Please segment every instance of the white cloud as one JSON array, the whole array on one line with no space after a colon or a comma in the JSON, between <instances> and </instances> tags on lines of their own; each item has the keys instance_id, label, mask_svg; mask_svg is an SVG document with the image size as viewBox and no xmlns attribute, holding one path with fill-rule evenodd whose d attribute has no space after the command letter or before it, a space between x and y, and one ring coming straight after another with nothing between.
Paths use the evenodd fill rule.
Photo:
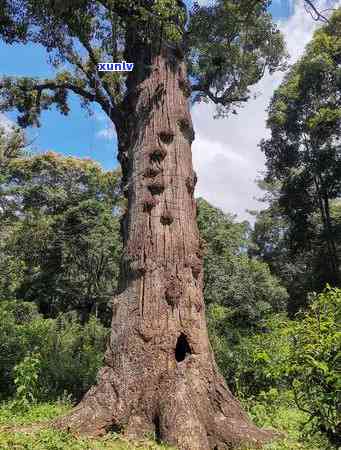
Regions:
<instances>
[{"instance_id":1,"label":"white cloud","mask_svg":"<svg viewBox=\"0 0 341 450\"><path fill-rule=\"evenodd\" d=\"M96 133L96 135L99 139L100 138L108 140L113 140L116 135L116 132L114 126L110 124L105 128L103 128Z\"/></svg>"},{"instance_id":2,"label":"white cloud","mask_svg":"<svg viewBox=\"0 0 341 450\"><path fill-rule=\"evenodd\" d=\"M257 98L249 101L243 109L239 110L237 116L232 116L227 119L213 120L214 107L203 103L195 105L192 111L193 119L196 132L196 139L193 144L193 157L194 167L198 175L197 196L202 196L216 206L226 211L237 214L239 219L253 220L251 216L245 210L249 209L260 209L263 205L255 199L262 196L262 192L258 188L254 181L264 169L264 157L258 146L260 140L268 135L268 131L265 126L266 116L266 109L273 93L285 74L277 73L272 76L266 75L255 87L255 92L262 93ZM303 1L299 0L299 4L295 2L293 15L287 20L280 23L280 27L284 35L291 58L290 62L294 62L302 54L314 31L318 25L304 9ZM325 2L318 1L317 5L323 9ZM335 3L341 5L341 0Z\"/></svg>"},{"instance_id":3,"label":"white cloud","mask_svg":"<svg viewBox=\"0 0 341 450\"><path fill-rule=\"evenodd\" d=\"M15 124L11 121L3 114L0 113L0 127L4 129L6 131L10 131Z\"/></svg>"},{"instance_id":4,"label":"white cloud","mask_svg":"<svg viewBox=\"0 0 341 450\"><path fill-rule=\"evenodd\" d=\"M95 117L98 122L99 123L100 123L102 128L98 131L97 130L96 136L101 139L109 140L113 140L116 136L116 131L114 126L104 113L95 113ZM103 127L103 122L104 124L106 121L106 123Z\"/></svg>"},{"instance_id":5,"label":"white cloud","mask_svg":"<svg viewBox=\"0 0 341 450\"><path fill-rule=\"evenodd\" d=\"M216 1L214 0L196 0L197 3L201 6L205 6L211 4L212 4Z\"/></svg>"}]
</instances>

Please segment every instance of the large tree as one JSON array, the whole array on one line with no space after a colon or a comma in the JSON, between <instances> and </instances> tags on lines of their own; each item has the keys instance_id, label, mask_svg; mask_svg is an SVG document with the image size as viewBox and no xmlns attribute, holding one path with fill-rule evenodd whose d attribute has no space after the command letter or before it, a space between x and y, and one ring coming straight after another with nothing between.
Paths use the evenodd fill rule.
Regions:
<instances>
[{"instance_id":1,"label":"large tree","mask_svg":"<svg viewBox=\"0 0 341 450\"><path fill-rule=\"evenodd\" d=\"M118 296L114 299L111 339L107 349L104 368L99 373L98 382L69 416L59 421L58 426L97 436L111 429L122 430L130 437L140 437L147 432L155 432L157 437L184 450L220 449L238 445L242 442L261 442L270 435L254 427L229 391L217 369L207 335L203 298L202 247L196 222L196 205L193 196L196 180L192 165L191 146L194 136L189 107L189 97L196 101L210 101L217 105L217 113L222 116L247 101L250 96L250 87L260 79L266 70L273 71L282 67L284 53L283 40L267 11L268 0L219 0L211 6L201 7L196 3L190 13L182 0L76 0L71 2L52 0L2 0L4 13L0 30L6 42L29 41L41 44L50 52L53 65L65 68L52 79L16 78L4 77L0 83L3 110L15 108L19 111L19 123L24 126L38 124L40 113L55 104L64 115L68 113L68 92L77 93L85 106L96 102L114 123L118 139L118 158L122 165L124 193L129 206L121 221L124 246ZM122 60L135 63L134 70L127 74L98 72L98 62Z\"/></svg>"}]
</instances>

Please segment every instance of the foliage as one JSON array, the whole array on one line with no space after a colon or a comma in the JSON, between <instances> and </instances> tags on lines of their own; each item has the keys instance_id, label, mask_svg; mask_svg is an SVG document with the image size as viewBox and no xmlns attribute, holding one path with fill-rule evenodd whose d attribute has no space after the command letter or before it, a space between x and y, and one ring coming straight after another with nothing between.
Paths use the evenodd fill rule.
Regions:
<instances>
[{"instance_id":1,"label":"foliage","mask_svg":"<svg viewBox=\"0 0 341 450\"><path fill-rule=\"evenodd\" d=\"M69 394L75 399L79 399L94 382L99 368L101 367L108 330L103 327L96 318L92 317L86 325L82 326L76 318L71 315L60 315L55 319L43 319L33 304L18 301L0 303L0 395L6 397L17 392L17 400L26 403L33 400L52 399ZM39 357L35 352L39 351Z\"/></svg>"},{"instance_id":2,"label":"foliage","mask_svg":"<svg viewBox=\"0 0 341 450\"><path fill-rule=\"evenodd\" d=\"M190 49L188 61L189 73L197 82L193 87L195 101L211 101L217 105L217 116L224 116L231 111L236 112L234 108L240 106L250 98L250 87L261 79L266 69L271 73L277 70L286 68L283 62L284 48L283 39L267 10L269 1L261 1L253 3L249 1L218 0L210 3L206 6L200 6L196 2L190 14L189 33L189 45Z\"/></svg>"},{"instance_id":3,"label":"foliage","mask_svg":"<svg viewBox=\"0 0 341 450\"><path fill-rule=\"evenodd\" d=\"M5 426L10 426L27 425L34 423L42 422L46 420L49 421L60 415L62 415L69 411L71 407L70 403L64 401L60 401L45 403L31 403L28 408L21 411L13 407L13 401L9 401L0 403L0 429Z\"/></svg>"},{"instance_id":4,"label":"foliage","mask_svg":"<svg viewBox=\"0 0 341 450\"><path fill-rule=\"evenodd\" d=\"M39 374L41 362L40 355L38 354L29 354L13 368L14 378L14 382L16 387L15 400L15 406L21 409L25 409L31 403L36 402L39 390Z\"/></svg>"},{"instance_id":5,"label":"foliage","mask_svg":"<svg viewBox=\"0 0 341 450\"><path fill-rule=\"evenodd\" d=\"M54 430L49 427L48 421L66 413L69 409L71 405L60 403L46 403L31 405L29 409L21 412L13 410L11 403L3 403L0 407L0 447L4 450L12 450L13 448L29 450L166 450L171 448L162 444L158 444L146 438L146 440L138 443L133 443L120 437L114 433L110 433L104 439L89 439L72 436L71 434Z\"/></svg>"},{"instance_id":6,"label":"foliage","mask_svg":"<svg viewBox=\"0 0 341 450\"><path fill-rule=\"evenodd\" d=\"M268 415L274 415L276 409L286 406L300 410L301 416L302 435L314 439L314 434L325 437L333 448L339 446L340 426L339 406L340 402L340 377L341 363L340 359L341 337L341 290L329 288L314 298L308 310L294 320L289 320L283 315L272 316L263 322L263 328L253 332L248 330L244 333L234 327L228 309L217 305L209 305L209 329L212 345L215 352L217 361L232 390L247 404L249 411L258 421L264 423ZM272 426L276 428L276 423L265 423Z\"/></svg>"},{"instance_id":7,"label":"foliage","mask_svg":"<svg viewBox=\"0 0 341 450\"><path fill-rule=\"evenodd\" d=\"M266 428L271 428L283 434L264 447L265 450L329 450L330 446L325 438L322 434L313 434L304 432L304 426L308 419L308 416L297 408L293 400L291 392L280 392L274 393L270 391L270 393L257 400L252 399L247 402L243 401L243 405L249 413L255 423L259 426Z\"/></svg>"},{"instance_id":8,"label":"foliage","mask_svg":"<svg viewBox=\"0 0 341 450\"><path fill-rule=\"evenodd\" d=\"M337 447L341 445L340 437L341 433L341 421L339 408L341 400L341 351L341 289L328 289L314 299L309 308L294 325L292 332L293 343L288 364L297 406L309 415L311 425L313 429L325 433L331 443Z\"/></svg>"},{"instance_id":9,"label":"foliage","mask_svg":"<svg viewBox=\"0 0 341 450\"><path fill-rule=\"evenodd\" d=\"M308 302L309 292L318 291L323 288L326 277L326 267L325 260L327 256L325 245L318 236L321 226L319 218L315 215L312 224L315 238L311 240L309 248L298 248L300 241L297 234L293 234L290 230L290 219L281 205L279 200L281 193L277 184L261 181L260 186L266 192L262 200L270 204L267 208L255 214L256 220L252 235L252 243L248 251L250 255L268 264L272 273L280 280L282 285L286 288L289 295L288 304L288 312L293 318L299 309L306 306ZM335 223L339 223L337 217L337 211L334 207L334 202L331 202L331 215ZM338 234L333 236L339 241Z\"/></svg>"},{"instance_id":10,"label":"foliage","mask_svg":"<svg viewBox=\"0 0 341 450\"><path fill-rule=\"evenodd\" d=\"M277 191L274 201L284 220L287 247L289 260L298 259L297 266L302 265L313 277L313 289L321 290L327 282L337 286L339 282L339 245L338 240L340 224L335 221L331 209L331 202L339 197L341 192L341 166L339 137L341 129L340 78L340 59L341 39L337 31L340 27L341 19L341 9L335 11L327 24L316 31L303 56L290 70L280 87L276 90L269 107L268 126L271 131L270 139L262 141L261 148L265 154L267 170L266 181L276 187ZM303 252L305 258L300 258ZM309 286L305 286L306 293Z\"/></svg>"},{"instance_id":11,"label":"foliage","mask_svg":"<svg viewBox=\"0 0 341 450\"><path fill-rule=\"evenodd\" d=\"M7 195L7 191L6 187L10 178L10 165L13 160L17 158L25 156L24 146L25 148L25 138L23 132L20 128L8 129L0 125L0 218L3 223L6 219L11 218L13 213L13 208L15 211L15 201L11 196ZM2 236L6 233L2 230Z\"/></svg>"},{"instance_id":12,"label":"foliage","mask_svg":"<svg viewBox=\"0 0 341 450\"><path fill-rule=\"evenodd\" d=\"M39 125L40 114L55 105L63 115L69 113L69 92L79 96L84 107L88 108L90 104L97 103L118 128L123 124L127 76L123 73L113 73L97 72L97 64L102 61L128 59L140 67L142 77L148 76L152 62L143 55L152 53L156 54L164 47L178 49L185 55L197 99L204 99L218 105L218 114L223 114L249 99L249 86L255 84L263 75L266 69L272 71L282 68L285 54L283 39L267 11L269 0L263 0L251 3L247 1L219 0L209 7L195 5L189 13L184 2L180 0L161 0L142 2L135 0L107 0L101 1L79 0L72 3L41 0L19 0L14 4L9 0L2 0L5 19L0 29L0 37L9 42L15 41L40 43L50 53L52 65L59 70L54 79L4 77L0 82L1 94L0 110L5 111L16 109L19 114L18 121L21 126Z\"/></svg>"},{"instance_id":13,"label":"foliage","mask_svg":"<svg viewBox=\"0 0 341 450\"><path fill-rule=\"evenodd\" d=\"M5 403L0 406L0 444L2 449L22 448L36 450L70 450L105 450L159 450L169 448L151 441L136 443L130 442L121 438L114 434L110 434L102 439L92 440L76 438L69 434L63 433L43 427L41 431L37 425L32 425L30 430L30 424L50 420L59 415L64 415L71 406L61 403L39 404L31 405L29 409L21 413L14 412L10 403ZM293 403L285 398L278 399L269 409L266 403L261 403L250 405L245 402L244 406L251 412L253 418L259 426L273 427L287 434L285 438L281 438L265 446L265 450L319 450L327 448L322 436L308 437L302 436L300 429L306 418L306 414L296 409ZM262 409L262 413L258 412Z\"/></svg>"},{"instance_id":14,"label":"foliage","mask_svg":"<svg viewBox=\"0 0 341 450\"><path fill-rule=\"evenodd\" d=\"M230 387L239 398L255 398L272 389L279 390L290 389L290 384L288 374L288 360L290 351L289 340L289 334L291 322L286 319L284 315L272 315L267 320L263 319L256 330L236 328L231 319L231 314L228 308L213 304L208 309L208 323L211 341L218 364Z\"/></svg>"},{"instance_id":15,"label":"foliage","mask_svg":"<svg viewBox=\"0 0 341 450\"><path fill-rule=\"evenodd\" d=\"M236 223L231 216L225 214L202 199L198 199L198 223L201 237L206 243L204 262L204 294L206 303L220 305L229 309L229 315L235 325L247 327L257 324L263 316L271 312L277 312L285 309L287 297L286 291L280 285L277 279L272 276L267 265L260 261L248 257L247 250L250 244L249 235L249 229L247 223Z\"/></svg>"},{"instance_id":16,"label":"foliage","mask_svg":"<svg viewBox=\"0 0 341 450\"><path fill-rule=\"evenodd\" d=\"M1 220L0 229L4 237L0 247L0 298L20 298L37 302L41 312L49 316L55 316L62 311L77 310L81 318L85 321L91 313L99 314L103 320L109 321L108 304L116 287L121 249L121 243L119 235L119 220L120 206L122 202L119 189L119 172L104 172L92 161L60 156L52 152L34 156L14 157L6 167L7 177L0 185L6 197L11 199L11 216Z\"/></svg>"}]
</instances>

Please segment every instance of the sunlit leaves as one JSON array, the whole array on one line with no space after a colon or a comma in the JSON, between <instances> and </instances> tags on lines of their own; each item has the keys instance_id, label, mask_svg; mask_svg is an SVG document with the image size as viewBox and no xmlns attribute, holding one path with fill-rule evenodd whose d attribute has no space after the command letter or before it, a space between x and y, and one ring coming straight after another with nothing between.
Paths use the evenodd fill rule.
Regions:
<instances>
[{"instance_id":1,"label":"sunlit leaves","mask_svg":"<svg viewBox=\"0 0 341 450\"><path fill-rule=\"evenodd\" d=\"M341 430L341 423L338 409L341 401L340 395L341 347L341 293L339 289L332 289L328 288L325 292L316 297L313 301L308 311L294 325L292 331L292 350L289 361L296 401L298 406L310 415L310 420L316 431L322 431L326 433L332 443L337 441L337 436Z\"/></svg>"},{"instance_id":2,"label":"sunlit leaves","mask_svg":"<svg viewBox=\"0 0 341 450\"><path fill-rule=\"evenodd\" d=\"M244 102L250 97L249 88L261 78L266 70L271 72L283 68L285 53L283 39L277 28L273 23L270 15L266 12L267 2L260 2L252 3L244 1L240 2L222 0L215 2L212 6L202 7L195 6L191 13L191 20L189 26L189 37L190 51L188 59L189 71L198 85L195 101L210 99L218 105L218 115L223 115Z\"/></svg>"},{"instance_id":3,"label":"sunlit leaves","mask_svg":"<svg viewBox=\"0 0 341 450\"><path fill-rule=\"evenodd\" d=\"M160 51L164 44L181 47L185 50L190 75L194 84L195 100L212 101L216 104L218 115L225 115L248 100L250 96L249 88L261 78L266 70L272 71L283 68L284 47L283 39L267 11L269 2L264 0L251 3L247 1L219 0L212 7L194 5L188 25L186 6L182 0L150 0L143 2L136 0L103 0L99 1L79 0L71 3L51 0L17 0L15 12L10 6L9 0L5 4L8 17L0 34L5 38L11 32L15 39L29 41L43 45L49 53L51 62L57 69L62 64L67 66L74 90L67 81L61 85L60 80L51 80L50 87L37 91L30 83L22 84L20 80L7 80L7 84L2 87L2 110L17 108L20 114L19 121L22 126L39 125L39 113L55 104L64 115L68 112L67 91L71 90L81 97L83 106L88 107L90 102L97 102L108 116L117 124L121 103L125 93L126 74L98 74L96 68L98 62L129 58L134 62L141 47L148 47L154 53ZM21 22L25 25L25 37L20 30ZM147 67L140 67L141 71L146 71ZM50 91L58 91L54 97Z\"/></svg>"}]
</instances>

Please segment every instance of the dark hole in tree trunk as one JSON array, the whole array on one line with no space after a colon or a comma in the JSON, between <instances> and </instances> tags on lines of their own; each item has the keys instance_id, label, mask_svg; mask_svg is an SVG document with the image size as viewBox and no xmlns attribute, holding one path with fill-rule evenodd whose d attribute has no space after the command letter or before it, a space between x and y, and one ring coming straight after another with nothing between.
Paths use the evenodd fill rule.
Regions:
<instances>
[{"instance_id":1,"label":"dark hole in tree trunk","mask_svg":"<svg viewBox=\"0 0 341 450\"><path fill-rule=\"evenodd\" d=\"M186 337L182 332L178 338L175 351L175 357L177 362L180 362L184 360L187 356L191 354L191 350Z\"/></svg>"},{"instance_id":2,"label":"dark hole in tree trunk","mask_svg":"<svg viewBox=\"0 0 341 450\"><path fill-rule=\"evenodd\" d=\"M155 416L153 421L155 429L155 440L157 443L161 443L161 437L160 424L160 420L159 416Z\"/></svg>"},{"instance_id":3,"label":"dark hole in tree trunk","mask_svg":"<svg viewBox=\"0 0 341 450\"><path fill-rule=\"evenodd\" d=\"M110 427L110 432L119 434L120 433L122 432L122 427L116 424L113 424L111 428Z\"/></svg>"}]
</instances>

